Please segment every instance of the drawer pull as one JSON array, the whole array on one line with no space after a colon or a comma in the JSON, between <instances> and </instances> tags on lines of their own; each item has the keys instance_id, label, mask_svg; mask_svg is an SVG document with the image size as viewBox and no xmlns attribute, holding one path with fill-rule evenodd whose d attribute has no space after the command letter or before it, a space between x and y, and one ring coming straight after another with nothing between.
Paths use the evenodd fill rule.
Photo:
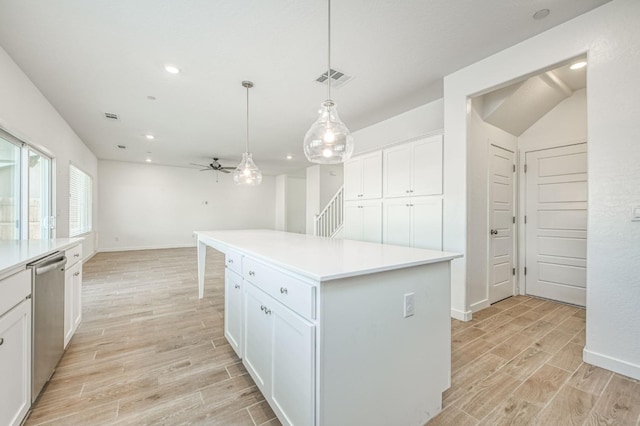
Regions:
<instances>
[{"instance_id":1,"label":"drawer pull","mask_svg":"<svg viewBox=\"0 0 640 426\"><path fill-rule=\"evenodd\" d=\"M75 276L79 276L80 274L80 272L78 271L73 274Z\"/></svg>"},{"instance_id":2,"label":"drawer pull","mask_svg":"<svg viewBox=\"0 0 640 426\"><path fill-rule=\"evenodd\" d=\"M264 311L266 310L266 307L263 305L261 305L261 310Z\"/></svg>"},{"instance_id":3,"label":"drawer pull","mask_svg":"<svg viewBox=\"0 0 640 426\"><path fill-rule=\"evenodd\" d=\"M227 262L230 264L233 264L233 262L234 264L233 259L229 259Z\"/></svg>"},{"instance_id":4,"label":"drawer pull","mask_svg":"<svg viewBox=\"0 0 640 426\"><path fill-rule=\"evenodd\" d=\"M284 287L281 287L280 289L280 293L283 294L288 294L288 289Z\"/></svg>"},{"instance_id":5,"label":"drawer pull","mask_svg":"<svg viewBox=\"0 0 640 426\"><path fill-rule=\"evenodd\" d=\"M265 311L264 311L266 315L271 315L271 310L269 309L265 309Z\"/></svg>"},{"instance_id":6,"label":"drawer pull","mask_svg":"<svg viewBox=\"0 0 640 426\"><path fill-rule=\"evenodd\" d=\"M75 256L76 258L80 256L80 255L81 254L78 253L74 254L74 258Z\"/></svg>"},{"instance_id":7,"label":"drawer pull","mask_svg":"<svg viewBox=\"0 0 640 426\"><path fill-rule=\"evenodd\" d=\"M240 289L240 285L236 284L234 285L235 289Z\"/></svg>"},{"instance_id":8,"label":"drawer pull","mask_svg":"<svg viewBox=\"0 0 640 426\"><path fill-rule=\"evenodd\" d=\"M249 271L249 275L251 276L255 276L255 272L253 271Z\"/></svg>"},{"instance_id":9,"label":"drawer pull","mask_svg":"<svg viewBox=\"0 0 640 426\"><path fill-rule=\"evenodd\" d=\"M0 338L0 346L3 345L4 341L4 338Z\"/></svg>"}]
</instances>

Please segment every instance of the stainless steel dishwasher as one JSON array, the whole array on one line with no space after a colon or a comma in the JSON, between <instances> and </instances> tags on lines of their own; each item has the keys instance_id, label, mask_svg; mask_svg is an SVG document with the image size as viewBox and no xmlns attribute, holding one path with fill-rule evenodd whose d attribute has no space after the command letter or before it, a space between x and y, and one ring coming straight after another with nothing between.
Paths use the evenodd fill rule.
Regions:
<instances>
[{"instance_id":1,"label":"stainless steel dishwasher","mask_svg":"<svg viewBox=\"0 0 640 426\"><path fill-rule=\"evenodd\" d=\"M36 400L44 386L51 377L64 351L64 275L66 260L64 253L57 252L27 265L32 269L32 383L31 392L32 402Z\"/></svg>"}]
</instances>

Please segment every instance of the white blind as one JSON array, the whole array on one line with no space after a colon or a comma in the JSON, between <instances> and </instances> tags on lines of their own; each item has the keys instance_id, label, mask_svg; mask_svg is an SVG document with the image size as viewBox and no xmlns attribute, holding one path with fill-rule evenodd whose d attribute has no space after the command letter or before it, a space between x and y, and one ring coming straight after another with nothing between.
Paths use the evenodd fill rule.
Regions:
<instances>
[{"instance_id":1,"label":"white blind","mask_svg":"<svg viewBox=\"0 0 640 426\"><path fill-rule=\"evenodd\" d=\"M69 215L69 236L73 237L79 235L92 231L92 181L91 177L73 165L70 165L70 192Z\"/></svg>"}]
</instances>

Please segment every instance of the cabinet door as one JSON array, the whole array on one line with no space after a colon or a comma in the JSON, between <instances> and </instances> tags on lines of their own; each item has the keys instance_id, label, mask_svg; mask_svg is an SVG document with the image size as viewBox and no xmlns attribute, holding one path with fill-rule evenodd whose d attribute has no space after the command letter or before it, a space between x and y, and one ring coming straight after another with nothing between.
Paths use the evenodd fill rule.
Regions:
<instances>
[{"instance_id":1,"label":"cabinet door","mask_svg":"<svg viewBox=\"0 0 640 426\"><path fill-rule=\"evenodd\" d=\"M245 366L262 392L265 396L270 395L272 358L272 340L273 316L266 313L267 302L270 298L250 283L246 283L245 300L245 326L244 355L243 362Z\"/></svg>"},{"instance_id":2,"label":"cabinet door","mask_svg":"<svg viewBox=\"0 0 640 426\"><path fill-rule=\"evenodd\" d=\"M315 412L315 327L280 304L270 304L269 308L273 317L272 391L272 400L279 415L284 424L297 425L314 425Z\"/></svg>"},{"instance_id":3,"label":"cabinet door","mask_svg":"<svg viewBox=\"0 0 640 426\"><path fill-rule=\"evenodd\" d=\"M362 175L361 179L362 185L362 199L377 199L382 197L382 151L378 151L371 154L361 157L362 165Z\"/></svg>"},{"instance_id":4,"label":"cabinet door","mask_svg":"<svg viewBox=\"0 0 640 426\"><path fill-rule=\"evenodd\" d=\"M30 394L31 384L31 306L30 301L24 301L1 317L0 318L0 425L20 425L30 406L31 398Z\"/></svg>"},{"instance_id":5,"label":"cabinet door","mask_svg":"<svg viewBox=\"0 0 640 426\"><path fill-rule=\"evenodd\" d=\"M403 198L401 199L385 200L384 204L383 227L383 243L388 244L407 246L411 246L411 207L409 198Z\"/></svg>"},{"instance_id":6,"label":"cabinet door","mask_svg":"<svg viewBox=\"0 0 640 426\"><path fill-rule=\"evenodd\" d=\"M76 331L81 321L82 315L82 263L78 262L74 267L74 271L72 275L72 335Z\"/></svg>"},{"instance_id":7,"label":"cabinet door","mask_svg":"<svg viewBox=\"0 0 640 426\"><path fill-rule=\"evenodd\" d=\"M369 242L382 243L382 201L368 201L361 203L361 227L362 231L361 240Z\"/></svg>"},{"instance_id":8,"label":"cabinet door","mask_svg":"<svg viewBox=\"0 0 640 426\"><path fill-rule=\"evenodd\" d=\"M239 357L243 358L243 341L242 337L243 323L243 305L242 300L243 288L243 281L241 276L227 267L225 271L225 336L231 346Z\"/></svg>"},{"instance_id":9,"label":"cabinet door","mask_svg":"<svg viewBox=\"0 0 640 426\"><path fill-rule=\"evenodd\" d=\"M412 196L428 195L438 195L442 194L443 155L442 148L442 134L422 140L413 143L413 148L412 163L411 167L413 171L411 193Z\"/></svg>"},{"instance_id":10,"label":"cabinet door","mask_svg":"<svg viewBox=\"0 0 640 426\"><path fill-rule=\"evenodd\" d=\"M64 347L66 348L73 334L73 324L74 314L73 309L74 305L73 300L74 299L73 294L73 274L75 270L75 265L65 270L64 309Z\"/></svg>"},{"instance_id":11,"label":"cabinet door","mask_svg":"<svg viewBox=\"0 0 640 426\"><path fill-rule=\"evenodd\" d=\"M384 150L383 155L384 162L383 173L383 193L384 197L397 197L410 195L411 187L411 168L412 164L411 153L411 144L406 144Z\"/></svg>"},{"instance_id":12,"label":"cabinet door","mask_svg":"<svg viewBox=\"0 0 640 426\"><path fill-rule=\"evenodd\" d=\"M344 203L343 239L360 240L362 239L362 210L359 202L349 201Z\"/></svg>"},{"instance_id":13,"label":"cabinet door","mask_svg":"<svg viewBox=\"0 0 640 426\"><path fill-rule=\"evenodd\" d=\"M362 192L362 158L354 158L344 163L343 174L344 172L344 200L357 200L361 198Z\"/></svg>"},{"instance_id":14,"label":"cabinet door","mask_svg":"<svg viewBox=\"0 0 640 426\"><path fill-rule=\"evenodd\" d=\"M438 250L442 250L442 199L429 197L411 198L412 210L412 247Z\"/></svg>"}]
</instances>

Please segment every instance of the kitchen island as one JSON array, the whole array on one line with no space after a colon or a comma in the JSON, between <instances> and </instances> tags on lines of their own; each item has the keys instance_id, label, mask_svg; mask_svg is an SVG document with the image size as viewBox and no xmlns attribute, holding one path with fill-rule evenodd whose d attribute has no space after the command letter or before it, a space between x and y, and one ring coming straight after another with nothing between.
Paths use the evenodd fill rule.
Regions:
<instances>
[{"instance_id":1,"label":"kitchen island","mask_svg":"<svg viewBox=\"0 0 640 426\"><path fill-rule=\"evenodd\" d=\"M441 410L442 392L450 386L450 261L460 254L264 230L241 230L237 231L197 231L199 296L203 297L206 248L210 247L225 253L225 335L282 423L292 425L387 424L422 425Z\"/></svg>"}]
</instances>

